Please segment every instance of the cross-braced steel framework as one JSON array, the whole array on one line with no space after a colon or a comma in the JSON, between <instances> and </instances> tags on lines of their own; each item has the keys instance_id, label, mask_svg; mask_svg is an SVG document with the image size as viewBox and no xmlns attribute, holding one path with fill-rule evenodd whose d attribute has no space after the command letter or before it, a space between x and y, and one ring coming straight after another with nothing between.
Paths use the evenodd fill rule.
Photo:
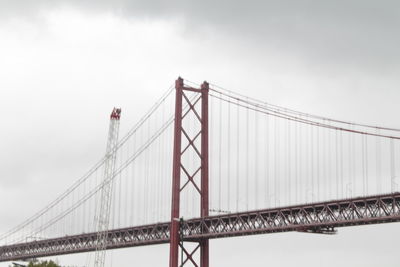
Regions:
<instances>
[{"instance_id":1,"label":"cross-braced steel framework","mask_svg":"<svg viewBox=\"0 0 400 267\"><path fill-rule=\"evenodd\" d=\"M200 196L200 217L205 219L209 214L208 167L208 100L209 86L207 82L203 83L200 89L185 86L182 78L178 78L175 85L176 91L175 114L174 143L172 189L171 223L170 242L170 267L178 267L179 261L179 247L186 257L182 255L180 267L190 262L193 266L209 267L209 243L208 239L202 239L194 240L196 246L185 246L181 237L181 233L184 222L180 218L180 197L181 193L187 186L192 185ZM182 160L182 156L190 150L188 149L193 149L200 165L191 174L188 168ZM191 112L200 126L200 130L192 136L184 126L183 121ZM190 92L199 95L192 100L186 95ZM187 111L183 114L183 100L189 105ZM199 187L194 178L200 174L201 179ZM200 262L198 263L194 255L199 251L200 253ZM187 145L182 148L183 138L187 139ZM182 174L186 179L182 185L181 178ZM200 113L195 106L201 105ZM200 139L200 149L198 145L197 139ZM203 232L207 228L202 228Z\"/></svg>"},{"instance_id":2,"label":"cross-braced steel framework","mask_svg":"<svg viewBox=\"0 0 400 267\"><path fill-rule=\"evenodd\" d=\"M195 242L199 243L203 240L240 236L296 231L300 232L323 233L332 233L335 228L342 227L396 222L400 222L400 193L365 197L299 205L270 209L251 211L199 218L184 221L181 225L183 240L189 242ZM0 262L83 252L95 251L97 232L29 242L0 247ZM107 239L107 249L111 249L161 244L166 244L170 242L171 233L170 222L110 230Z\"/></svg>"}]
</instances>

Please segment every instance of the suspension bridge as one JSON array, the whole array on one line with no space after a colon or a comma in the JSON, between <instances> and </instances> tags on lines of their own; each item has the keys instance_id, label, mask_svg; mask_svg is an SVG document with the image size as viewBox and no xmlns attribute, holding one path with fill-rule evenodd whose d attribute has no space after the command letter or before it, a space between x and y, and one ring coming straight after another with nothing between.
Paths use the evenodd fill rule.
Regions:
<instances>
[{"instance_id":1,"label":"suspension bridge","mask_svg":"<svg viewBox=\"0 0 400 267\"><path fill-rule=\"evenodd\" d=\"M112 249L160 244L170 244L169 266L209 266L209 239L294 231L309 233L333 234L341 227L400 222L400 196L398 185L400 129L344 121L306 113L278 106L230 91L206 82L200 85L179 78L129 132L106 150L113 152L115 166L106 185L102 177L109 155L102 158L56 199L24 221L0 236L0 262L95 251L101 242L102 249ZM108 183L112 191L110 205L107 209L107 229L99 226L99 211L103 205L101 193ZM105 238L99 242L99 233Z\"/></svg>"}]
</instances>

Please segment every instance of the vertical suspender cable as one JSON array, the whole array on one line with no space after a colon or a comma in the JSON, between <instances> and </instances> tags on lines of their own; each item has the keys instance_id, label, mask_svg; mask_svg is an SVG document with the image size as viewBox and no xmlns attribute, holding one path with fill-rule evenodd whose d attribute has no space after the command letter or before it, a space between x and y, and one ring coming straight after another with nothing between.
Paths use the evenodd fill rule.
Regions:
<instances>
[{"instance_id":1,"label":"vertical suspender cable","mask_svg":"<svg viewBox=\"0 0 400 267\"><path fill-rule=\"evenodd\" d=\"M328 192L329 198L332 198L332 187L333 189L332 180L332 176L333 178L332 171L332 134L329 130L328 135L328 173L328 182L327 184L328 188Z\"/></svg>"},{"instance_id":2,"label":"vertical suspender cable","mask_svg":"<svg viewBox=\"0 0 400 267\"><path fill-rule=\"evenodd\" d=\"M258 171L259 166L258 162L259 160L258 147L258 112L254 112L254 121L255 127L254 125L255 133L255 138L254 142L255 152L255 157L254 161L255 167L255 208L258 209L258 205L259 185L259 169Z\"/></svg>"},{"instance_id":3,"label":"vertical suspender cable","mask_svg":"<svg viewBox=\"0 0 400 267\"><path fill-rule=\"evenodd\" d=\"M363 195L367 194L366 193L366 181L365 164L365 140L364 142L365 137L363 134L361 138L362 154L362 172L363 188Z\"/></svg>"},{"instance_id":4,"label":"vertical suspender cable","mask_svg":"<svg viewBox=\"0 0 400 267\"><path fill-rule=\"evenodd\" d=\"M279 164L278 151L279 147L279 143L278 122L276 116L274 120L275 126L274 133L275 131L274 138L275 145L274 152L274 184L275 190L274 194L275 198L275 208L278 204L278 201L280 193L279 182L279 169L278 171Z\"/></svg>"},{"instance_id":5,"label":"vertical suspender cable","mask_svg":"<svg viewBox=\"0 0 400 267\"><path fill-rule=\"evenodd\" d=\"M303 140L303 136L302 132L303 128L303 125L299 124L298 127L298 162L299 160L298 168L297 172L298 170L299 175L297 184L299 188L298 189L298 201L303 202L305 201L304 197L302 192L304 192L304 186L305 184L303 180L303 174L304 170L303 165L304 158L303 153L303 146L304 148Z\"/></svg>"},{"instance_id":6,"label":"vertical suspender cable","mask_svg":"<svg viewBox=\"0 0 400 267\"><path fill-rule=\"evenodd\" d=\"M222 185L221 183L222 175L222 147L221 149L222 141L222 98L220 98L219 109L219 123L218 121L219 127L219 133L218 152L219 156L218 183L218 191L219 189L218 198L218 209L221 210L221 201L222 193L221 189ZM222 96L220 93L220 97Z\"/></svg>"},{"instance_id":7,"label":"vertical suspender cable","mask_svg":"<svg viewBox=\"0 0 400 267\"><path fill-rule=\"evenodd\" d=\"M340 147L340 170L341 188L341 193L340 197L343 198L344 196L344 179L343 162L343 133L344 132L340 131L339 141Z\"/></svg>"},{"instance_id":8,"label":"vertical suspender cable","mask_svg":"<svg viewBox=\"0 0 400 267\"><path fill-rule=\"evenodd\" d=\"M375 137L376 141L376 152L375 156L376 160L376 181L377 193L380 194L381 194L382 190L381 177L381 141L379 137ZM379 134L380 133L379 129L377 129L375 134Z\"/></svg>"},{"instance_id":9,"label":"vertical suspender cable","mask_svg":"<svg viewBox=\"0 0 400 267\"><path fill-rule=\"evenodd\" d=\"M351 136L349 133L347 136L347 146L348 152L347 150L348 156L347 160L348 168L348 183L346 189L346 195L349 199L352 195L351 189L352 187L352 168L351 159L352 155L351 146Z\"/></svg>"},{"instance_id":10,"label":"vertical suspender cable","mask_svg":"<svg viewBox=\"0 0 400 267\"><path fill-rule=\"evenodd\" d=\"M230 211L231 199L230 200L231 190L231 175L230 177L231 171L231 115L230 104L229 102L227 106L228 110L228 119L227 132L228 130L227 139L227 154L228 152L227 159L227 184L228 189L227 192L227 211Z\"/></svg>"},{"instance_id":11,"label":"vertical suspender cable","mask_svg":"<svg viewBox=\"0 0 400 267\"><path fill-rule=\"evenodd\" d=\"M246 210L249 210L249 107L247 104L246 109L246 176L246 185L245 183L246 191Z\"/></svg>"},{"instance_id":12,"label":"vertical suspender cable","mask_svg":"<svg viewBox=\"0 0 400 267\"><path fill-rule=\"evenodd\" d=\"M121 203L122 187L122 174L120 171L118 181L118 216L118 227L121 227L121 209L122 201ZM122 164L122 157L123 153L121 148L119 151L119 156L118 156L120 164L119 163L120 167Z\"/></svg>"},{"instance_id":13,"label":"vertical suspender cable","mask_svg":"<svg viewBox=\"0 0 400 267\"><path fill-rule=\"evenodd\" d=\"M395 177L395 155L394 144L394 140L392 139L390 139L390 157L391 175L390 173L391 179L391 191L392 193L396 191Z\"/></svg>"},{"instance_id":14,"label":"vertical suspender cable","mask_svg":"<svg viewBox=\"0 0 400 267\"><path fill-rule=\"evenodd\" d=\"M356 150L355 145L356 147L356 141L355 136L356 135L352 134L352 167L352 171L353 189L353 194L356 193L356 154Z\"/></svg>"},{"instance_id":15,"label":"vertical suspender cable","mask_svg":"<svg viewBox=\"0 0 400 267\"><path fill-rule=\"evenodd\" d=\"M369 136L365 135L365 168L365 176L366 182L365 180L366 189L366 193L368 196L369 190L369 162L368 164L369 158L368 141L368 137Z\"/></svg>"},{"instance_id":16,"label":"vertical suspender cable","mask_svg":"<svg viewBox=\"0 0 400 267\"><path fill-rule=\"evenodd\" d=\"M265 184L265 204L269 209L270 202L269 204L270 192L269 173L270 168L269 163L270 162L269 157L270 150L269 147L270 132L269 125L269 115L266 115L265 130L266 135L264 139L265 141L265 152L266 150L265 157L265 161L264 165L265 171L265 178L264 176Z\"/></svg>"},{"instance_id":17,"label":"vertical suspender cable","mask_svg":"<svg viewBox=\"0 0 400 267\"><path fill-rule=\"evenodd\" d=\"M240 167L239 160L239 153L240 135L239 127L240 121L240 108L238 104L237 106L237 113L236 130L237 134L236 139L237 137L236 144L236 210L238 213L239 209L239 199L240 195L239 186L239 165ZM237 100L238 102L239 104L239 100Z\"/></svg>"},{"instance_id":18,"label":"vertical suspender cable","mask_svg":"<svg viewBox=\"0 0 400 267\"><path fill-rule=\"evenodd\" d=\"M128 216L127 210L126 210L129 204L128 196L129 196L128 192L129 188L126 185L125 190L125 196L124 194L125 202L125 211L127 211L123 213L125 214L124 216L125 226L127 226L129 225ZM130 154L130 140L129 140L126 145L127 149L126 156L126 158L129 158ZM126 182L128 186L129 181L130 181L129 172L129 167L126 171ZM141 130L140 131L141 133Z\"/></svg>"},{"instance_id":19,"label":"vertical suspender cable","mask_svg":"<svg viewBox=\"0 0 400 267\"><path fill-rule=\"evenodd\" d=\"M291 121L287 120L287 170L288 188L287 187L288 195L288 205L291 205L292 185L291 184L291 167L292 169L291 162L291 131L290 122Z\"/></svg>"},{"instance_id":20,"label":"vertical suspender cable","mask_svg":"<svg viewBox=\"0 0 400 267\"><path fill-rule=\"evenodd\" d=\"M335 130L335 166L336 184L336 194L335 198L339 198L340 197L339 192L339 185L340 187L339 178L339 159L338 142L338 130Z\"/></svg>"},{"instance_id":21,"label":"vertical suspender cable","mask_svg":"<svg viewBox=\"0 0 400 267\"><path fill-rule=\"evenodd\" d=\"M319 127L317 127L316 130L316 136L317 134L316 141L316 182L317 186L316 197L316 201L319 201L320 197L320 162L321 164L320 157L320 136Z\"/></svg>"},{"instance_id":22,"label":"vertical suspender cable","mask_svg":"<svg viewBox=\"0 0 400 267\"><path fill-rule=\"evenodd\" d=\"M326 129L322 129L322 149L323 159L322 168L323 186L323 199L326 200L328 199L328 193L329 181L327 175L327 139L326 137L327 133Z\"/></svg>"},{"instance_id":23,"label":"vertical suspender cable","mask_svg":"<svg viewBox=\"0 0 400 267\"><path fill-rule=\"evenodd\" d=\"M314 172L314 128L312 125L310 128L310 147L311 151L310 155L311 173L311 200L313 203L314 199L315 188L314 185L315 181Z\"/></svg>"},{"instance_id":24,"label":"vertical suspender cable","mask_svg":"<svg viewBox=\"0 0 400 267\"><path fill-rule=\"evenodd\" d=\"M299 126L297 122L295 122L294 127L294 150L295 148L294 155L294 161L295 165L294 167L295 185L295 201L297 204L299 200L298 197L298 193L299 189L298 178L299 174L297 173L299 172L298 165L299 156L298 147L299 142L300 142L298 134L298 126Z\"/></svg>"}]
</instances>

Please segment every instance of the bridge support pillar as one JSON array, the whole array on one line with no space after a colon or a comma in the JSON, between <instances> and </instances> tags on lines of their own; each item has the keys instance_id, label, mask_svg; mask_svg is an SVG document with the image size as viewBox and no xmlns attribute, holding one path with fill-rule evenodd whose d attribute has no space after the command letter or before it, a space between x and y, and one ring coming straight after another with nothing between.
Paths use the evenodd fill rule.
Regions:
<instances>
[{"instance_id":1,"label":"bridge support pillar","mask_svg":"<svg viewBox=\"0 0 400 267\"><path fill-rule=\"evenodd\" d=\"M185 247L183 240L185 225L180 216L180 194L187 186L194 186L200 195L200 217L207 217L209 214L209 171L208 126L208 102L209 86L207 82L202 83L201 88L194 88L185 86L182 78L178 78L175 85L176 91L174 138L172 185L172 197L170 235L170 258L169 267L176 267L183 266L186 264L191 264L195 266L205 267L209 267L209 241L206 239L195 241L196 245L189 246ZM198 157L198 168L192 173L182 160L182 155L187 152L189 148L193 149ZM189 129L185 129L184 119L190 112L197 118L200 125L200 131L197 133L189 132ZM200 176L200 186L195 182L197 176ZM182 150L183 138L187 140L185 147ZM181 185L181 176L185 176L185 180ZM181 250L181 261L179 265L179 250ZM198 146L198 139L200 139L200 150ZM203 226L202 230L204 233L207 229ZM188 107L184 108L184 100ZM201 110L199 111L199 104Z\"/></svg>"}]
</instances>

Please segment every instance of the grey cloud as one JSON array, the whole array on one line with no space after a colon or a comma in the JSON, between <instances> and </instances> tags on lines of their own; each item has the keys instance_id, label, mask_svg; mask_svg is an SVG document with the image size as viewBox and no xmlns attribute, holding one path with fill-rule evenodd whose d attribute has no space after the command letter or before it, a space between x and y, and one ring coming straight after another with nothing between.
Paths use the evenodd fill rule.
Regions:
<instances>
[{"instance_id":1,"label":"grey cloud","mask_svg":"<svg viewBox=\"0 0 400 267\"><path fill-rule=\"evenodd\" d=\"M219 1L206 0L202 1L166 1L158 0L154 1L102 0L97 1L91 0L52 0L27 1L17 0L1 0L0 5L0 17L16 18L21 17L39 16L45 11L58 9L66 7L75 8L91 13L111 13L124 18L133 20L142 18L171 20L178 19L184 23L185 35L209 38L214 38L221 35L228 42L244 42L262 56L265 50L270 50L298 57L305 61L310 61L324 66L331 65L338 65L342 68L368 69L384 71L399 67L400 55L398 48L400 44L400 38L398 33L400 28L400 4L396 1L333 1L229 1L225 0Z\"/></svg>"}]
</instances>

